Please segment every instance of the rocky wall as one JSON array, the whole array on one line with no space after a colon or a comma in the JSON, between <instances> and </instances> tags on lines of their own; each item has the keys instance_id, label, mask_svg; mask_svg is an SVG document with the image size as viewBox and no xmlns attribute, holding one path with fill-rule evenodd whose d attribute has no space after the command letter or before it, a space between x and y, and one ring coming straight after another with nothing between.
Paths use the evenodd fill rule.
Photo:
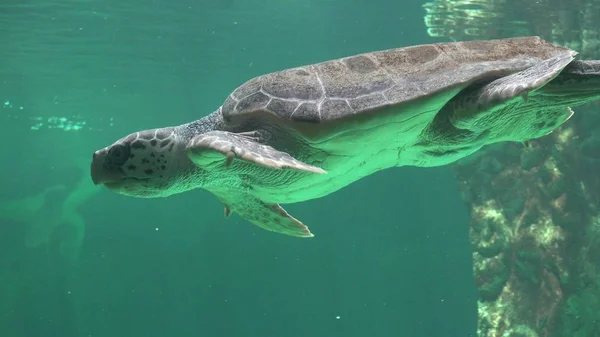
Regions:
<instances>
[{"instance_id":1,"label":"rocky wall","mask_svg":"<svg viewBox=\"0 0 600 337\"><path fill-rule=\"evenodd\" d=\"M525 143L505 143L491 146L453 165L463 198L471 210L471 225L470 236L473 248L474 275L479 294L479 337L559 336L596 337L600 335L600 105L589 105L578 109L576 115L559 129L545 137Z\"/></svg>"}]
</instances>

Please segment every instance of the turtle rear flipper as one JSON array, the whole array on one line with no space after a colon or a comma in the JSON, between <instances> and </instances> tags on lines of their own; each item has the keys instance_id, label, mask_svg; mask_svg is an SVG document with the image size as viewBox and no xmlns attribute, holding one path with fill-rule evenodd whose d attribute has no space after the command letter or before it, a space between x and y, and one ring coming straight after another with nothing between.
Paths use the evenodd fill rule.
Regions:
<instances>
[{"instance_id":1,"label":"turtle rear flipper","mask_svg":"<svg viewBox=\"0 0 600 337\"><path fill-rule=\"evenodd\" d=\"M239 193L239 191L232 191L230 192L219 192L215 193L225 206L225 216L228 217L232 213L236 213L248 221L266 230L296 237L314 237L306 225L289 214L278 204L273 204L267 203L249 194Z\"/></svg>"},{"instance_id":2,"label":"turtle rear flipper","mask_svg":"<svg viewBox=\"0 0 600 337\"><path fill-rule=\"evenodd\" d=\"M302 162L294 158L287 153L279 151L270 146L259 143L253 135L253 132L239 133L235 133L224 131L211 131L199 135L193 138L189 143L187 149L188 156L197 165L201 167L206 167L218 161L225 159L225 165L229 166L233 160L237 158L249 162L269 168L278 169L283 169L285 168L322 174L326 172L322 169Z\"/></svg>"},{"instance_id":3,"label":"turtle rear flipper","mask_svg":"<svg viewBox=\"0 0 600 337\"><path fill-rule=\"evenodd\" d=\"M539 63L522 71L497 79L469 94L458 101L458 105L453 108L454 112L451 119L454 126L460 129L478 131L484 129L489 125L488 120L496 111L495 107L499 108L520 97L527 101L529 92L539 89L554 79L573 60L577 53L572 51L566 51Z\"/></svg>"}]
</instances>

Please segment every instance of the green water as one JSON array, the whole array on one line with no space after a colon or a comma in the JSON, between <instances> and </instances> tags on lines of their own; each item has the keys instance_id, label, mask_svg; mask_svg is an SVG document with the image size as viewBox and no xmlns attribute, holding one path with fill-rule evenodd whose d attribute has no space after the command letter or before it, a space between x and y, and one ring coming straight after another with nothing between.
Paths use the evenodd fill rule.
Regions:
<instances>
[{"instance_id":1,"label":"green water","mask_svg":"<svg viewBox=\"0 0 600 337\"><path fill-rule=\"evenodd\" d=\"M72 0L32 1L4 0L0 5L0 129L2 136L0 207L0 337L97 337L170 336L234 337L475 336L476 326L476 292L473 284L467 208L459 196L453 172L448 168L425 169L399 168L379 173L324 198L284 207L310 227L316 238L299 239L266 232L234 215L225 220L221 203L207 192L197 191L162 199L126 198L92 186L87 168L93 151L134 130L186 123L214 111L234 88L255 75L363 52L440 41L429 38L423 23L424 12L420 1L262 1Z\"/></svg>"}]
</instances>

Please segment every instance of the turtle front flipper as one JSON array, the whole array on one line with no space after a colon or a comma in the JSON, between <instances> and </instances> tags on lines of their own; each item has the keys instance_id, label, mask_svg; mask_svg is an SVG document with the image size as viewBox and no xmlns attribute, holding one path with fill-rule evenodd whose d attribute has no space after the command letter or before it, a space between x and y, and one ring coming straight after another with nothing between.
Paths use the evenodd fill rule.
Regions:
<instances>
[{"instance_id":1,"label":"turtle front flipper","mask_svg":"<svg viewBox=\"0 0 600 337\"><path fill-rule=\"evenodd\" d=\"M252 132L244 133L235 133L224 131L211 131L194 137L187 146L187 152L190 159L197 165L201 167L209 166L224 159L225 166L229 166L234 159L239 159L269 168L278 169L285 169L285 168L322 174L326 172L322 169L302 162L294 158L287 153L279 151L270 146L262 144L254 137Z\"/></svg>"},{"instance_id":2,"label":"turtle front flipper","mask_svg":"<svg viewBox=\"0 0 600 337\"><path fill-rule=\"evenodd\" d=\"M554 56L522 71L503 77L497 79L471 92L467 93L466 96L458 97L457 105L453 107L453 112L451 118L452 124L459 129L464 129L474 131L481 131L485 129L489 126L489 119L492 118L497 109L507 105L512 101L521 97L526 101L530 92L539 89L554 79L573 60L577 53L572 51L564 51L564 52Z\"/></svg>"},{"instance_id":3,"label":"turtle front flipper","mask_svg":"<svg viewBox=\"0 0 600 337\"><path fill-rule=\"evenodd\" d=\"M304 224L290 215L278 204L273 204L267 203L251 195L232 191L227 193L214 193L221 201L225 206L225 216L228 217L232 213L236 213L248 221L266 230L296 237L312 237L314 236Z\"/></svg>"}]
</instances>

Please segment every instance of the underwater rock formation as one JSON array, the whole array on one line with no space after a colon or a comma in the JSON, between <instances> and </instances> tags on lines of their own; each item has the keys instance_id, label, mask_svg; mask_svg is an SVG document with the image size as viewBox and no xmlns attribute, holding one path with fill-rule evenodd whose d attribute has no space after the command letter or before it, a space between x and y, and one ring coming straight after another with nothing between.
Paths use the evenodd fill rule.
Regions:
<instances>
[{"instance_id":1,"label":"underwater rock formation","mask_svg":"<svg viewBox=\"0 0 600 337\"><path fill-rule=\"evenodd\" d=\"M461 192L471 211L470 235L473 248L474 275L479 294L479 314L478 335L482 337L600 336L600 266L600 173L599 105L580 107L573 119L548 136L524 144L512 143L495 145L461 161L453 166L458 178Z\"/></svg>"}]
</instances>

